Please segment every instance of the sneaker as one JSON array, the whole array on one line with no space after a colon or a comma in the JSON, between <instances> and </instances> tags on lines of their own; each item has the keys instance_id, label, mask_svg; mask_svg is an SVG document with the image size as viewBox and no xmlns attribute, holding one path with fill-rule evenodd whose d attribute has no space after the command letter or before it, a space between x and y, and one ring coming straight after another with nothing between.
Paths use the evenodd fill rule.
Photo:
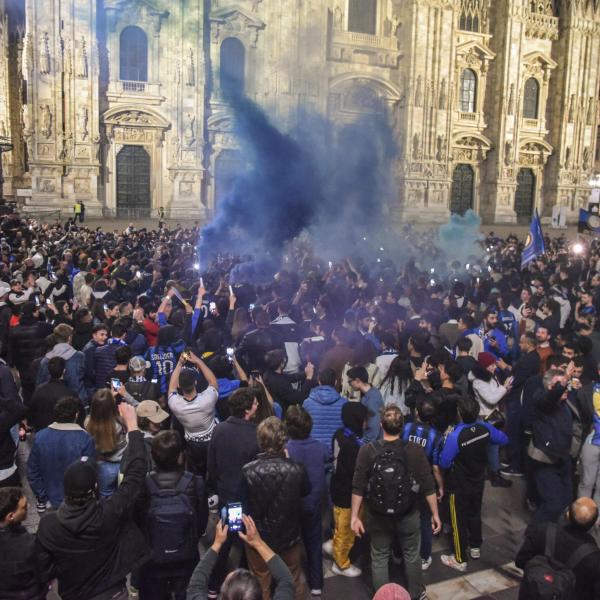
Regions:
<instances>
[{"instance_id":1,"label":"sneaker","mask_svg":"<svg viewBox=\"0 0 600 600\"><path fill-rule=\"evenodd\" d=\"M537 504L535 502L528 498L526 498L525 502L527 509L531 512L536 512L538 508Z\"/></svg>"},{"instance_id":2,"label":"sneaker","mask_svg":"<svg viewBox=\"0 0 600 600\"><path fill-rule=\"evenodd\" d=\"M320 589L312 589L311 592L311 596L320 597L322 594L322 590Z\"/></svg>"},{"instance_id":3,"label":"sneaker","mask_svg":"<svg viewBox=\"0 0 600 600\"><path fill-rule=\"evenodd\" d=\"M421 592L418 598L418 600L429 600L429 598L427 595L426 591L422 591L424 592Z\"/></svg>"},{"instance_id":4,"label":"sneaker","mask_svg":"<svg viewBox=\"0 0 600 600\"><path fill-rule=\"evenodd\" d=\"M207 593L207 599L210 600L217 600L218 596L218 592L217 591L209 590Z\"/></svg>"},{"instance_id":5,"label":"sneaker","mask_svg":"<svg viewBox=\"0 0 600 600\"><path fill-rule=\"evenodd\" d=\"M504 477L524 477L524 473L523 473L512 468L507 468L505 469L501 469L499 472L500 475Z\"/></svg>"},{"instance_id":6,"label":"sneaker","mask_svg":"<svg viewBox=\"0 0 600 600\"><path fill-rule=\"evenodd\" d=\"M333 552L333 541L331 540L327 540L329 541L324 542L322 546L322 550L324 554L331 556L332 556Z\"/></svg>"},{"instance_id":7,"label":"sneaker","mask_svg":"<svg viewBox=\"0 0 600 600\"><path fill-rule=\"evenodd\" d=\"M347 569L342 569L334 563L331 568L331 570L334 574L343 576L351 578L358 577L362 574L362 570L354 565L350 565Z\"/></svg>"},{"instance_id":8,"label":"sneaker","mask_svg":"<svg viewBox=\"0 0 600 600\"><path fill-rule=\"evenodd\" d=\"M441 561L444 565L448 567L456 570L460 572L466 572L467 568L467 563L465 562L460 563L456 559L454 555L441 555L440 557Z\"/></svg>"},{"instance_id":9,"label":"sneaker","mask_svg":"<svg viewBox=\"0 0 600 600\"><path fill-rule=\"evenodd\" d=\"M507 480L502 477L497 473L493 473L491 477L491 485L494 487L500 487L507 488L512 486L512 481Z\"/></svg>"},{"instance_id":10,"label":"sneaker","mask_svg":"<svg viewBox=\"0 0 600 600\"><path fill-rule=\"evenodd\" d=\"M424 571L428 570L432 563L432 557L430 556L429 558L425 559L421 559L421 563L422 571Z\"/></svg>"},{"instance_id":11,"label":"sneaker","mask_svg":"<svg viewBox=\"0 0 600 600\"><path fill-rule=\"evenodd\" d=\"M38 513L38 514L42 514L46 512L49 507L50 509L50 505L49 501L41 500L38 499L36 503L36 509Z\"/></svg>"},{"instance_id":12,"label":"sneaker","mask_svg":"<svg viewBox=\"0 0 600 600\"><path fill-rule=\"evenodd\" d=\"M470 557L475 560L477 560L481 558L481 549L476 547L472 547L474 548L470 548Z\"/></svg>"}]
</instances>

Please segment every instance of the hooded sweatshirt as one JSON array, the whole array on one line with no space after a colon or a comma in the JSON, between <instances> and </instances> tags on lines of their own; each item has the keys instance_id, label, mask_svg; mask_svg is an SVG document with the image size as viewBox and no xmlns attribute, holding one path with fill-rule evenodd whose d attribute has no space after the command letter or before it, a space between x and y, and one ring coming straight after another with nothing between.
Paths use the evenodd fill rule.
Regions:
<instances>
[{"instance_id":1,"label":"hooded sweatshirt","mask_svg":"<svg viewBox=\"0 0 600 600\"><path fill-rule=\"evenodd\" d=\"M331 480L330 490L333 503L337 507L349 509L351 507L352 481L359 449L364 443L362 439L363 427L368 415L368 409L360 403L348 402L342 407L342 416L343 426L335 432L333 448L334 470Z\"/></svg>"},{"instance_id":2,"label":"hooded sweatshirt","mask_svg":"<svg viewBox=\"0 0 600 600\"><path fill-rule=\"evenodd\" d=\"M50 381L50 374L48 370L48 361L54 357L62 357L65 361L64 383L74 395L84 402L87 398L87 394L84 381L85 377L85 357L83 352L75 350L69 343L60 343L55 345L53 349L49 351L41 361L36 383L37 387Z\"/></svg>"},{"instance_id":3,"label":"hooded sweatshirt","mask_svg":"<svg viewBox=\"0 0 600 600\"><path fill-rule=\"evenodd\" d=\"M303 408L311 415L313 422L313 427L311 432L311 436L325 445L327 449L330 460L333 452L333 437L335 433L342 425L342 408L347 402L346 398L342 397L332 386L323 385L312 389L308 397L303 404Z\"/></svg>"}]
</instances>

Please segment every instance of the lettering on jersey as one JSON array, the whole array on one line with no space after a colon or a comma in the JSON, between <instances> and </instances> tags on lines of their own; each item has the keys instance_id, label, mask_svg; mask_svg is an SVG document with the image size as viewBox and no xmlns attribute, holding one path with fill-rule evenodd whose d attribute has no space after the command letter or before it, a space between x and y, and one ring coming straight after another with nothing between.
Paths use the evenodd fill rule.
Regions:
<instances>
[{"instance_id":1,"label":"lettering on jersey","mask_svg":"<svg viewBox=\"0 0 600 600\"><path fill-rule=\"evenodd\" d=\"M480 441L489 437L490 437L490 433L486 431L485 433L481 435L466 441L460 443L460 446L463 447L470 445L475 442Z\"/></svg>"},{"instance_id":2,"label":"lettering on jersey","mask_svg":"<svg viewBox=\"0 0 600 600\"><path fill-rule=\"evenodd\" d=\"M427 439L416 435L409 435L408 438L409 442L419 445L425 448L427 444Z\"/></svg>"}]
</instances>

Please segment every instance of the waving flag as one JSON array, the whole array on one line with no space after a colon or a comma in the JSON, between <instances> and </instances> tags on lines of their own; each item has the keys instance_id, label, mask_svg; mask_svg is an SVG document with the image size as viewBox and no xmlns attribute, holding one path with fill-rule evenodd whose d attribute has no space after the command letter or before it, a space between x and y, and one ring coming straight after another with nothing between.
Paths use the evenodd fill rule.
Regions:
<instances>
[{"instance_id":1,"label":"waving flag","mask_svg":"<svg viewBox=\"0 0 600 600\"><path fill-rule=\"evenodd\" d=\"M521 265L522 269L537 257L545 252L545 245L539 215L536 209L530 227L530 231L527 237L523 251L522 250Z\"/></svg>"}]
</instances>

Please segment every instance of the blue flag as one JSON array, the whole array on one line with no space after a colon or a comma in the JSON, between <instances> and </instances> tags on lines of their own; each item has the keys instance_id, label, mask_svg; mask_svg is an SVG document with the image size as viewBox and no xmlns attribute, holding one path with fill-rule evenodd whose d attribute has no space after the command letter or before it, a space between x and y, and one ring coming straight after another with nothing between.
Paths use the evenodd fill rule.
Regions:
<instances>
[{"instance_id":1,"label":"blue flag","mask_svg":"<svg viewBox=\"0 0 600 600\"><path fill-rule=\"evenodd\" d=\"M593 214L586 210L580 209L579 215L578 232L581 233L589 233L600 234L600 218L597 214Z\"/></svg>"},{"instance_id":2,"label":"blue flag","mask_svg":"<svg viewBox=\"0 0 600 600\"><path fill-rule=\"evenodd\" d=\"M530 226L530 231L527 237L523 251L522 250L521 265L522 269L537 257L545 252L545 244L541 226L541 222L537 210L536 210Z\"/></svg>"}]
</instances>

